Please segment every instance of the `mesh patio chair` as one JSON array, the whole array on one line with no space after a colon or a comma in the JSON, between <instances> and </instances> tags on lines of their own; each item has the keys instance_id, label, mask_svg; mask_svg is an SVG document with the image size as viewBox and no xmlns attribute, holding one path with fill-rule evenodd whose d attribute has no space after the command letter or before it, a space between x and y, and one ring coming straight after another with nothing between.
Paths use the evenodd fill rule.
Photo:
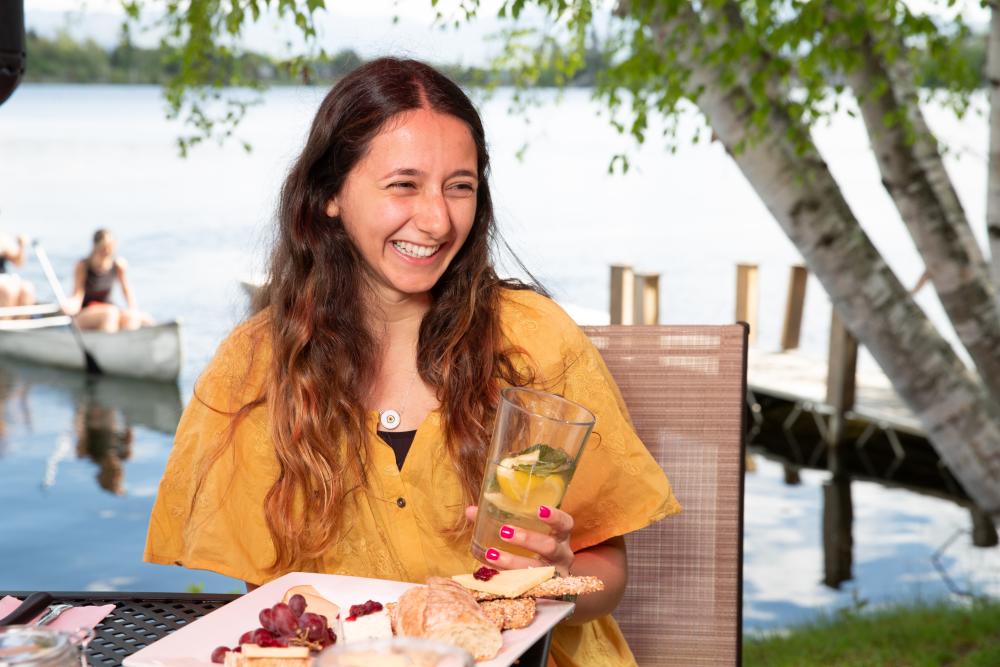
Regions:
<instances>
[{"instance_id":1,"label":"mesh patio chair","mask_svg":"<svg viewBox=\"0 0 1000 667\"><path fill-rule=\"evenodd\" d=\"M684 511L627 537L630 581L625 596L615 615L641 667L741 665L744 418L747 326L736 324L721 326L584 326L618 383L638 433L668 475Z\"/></svg>"}]
</instances>

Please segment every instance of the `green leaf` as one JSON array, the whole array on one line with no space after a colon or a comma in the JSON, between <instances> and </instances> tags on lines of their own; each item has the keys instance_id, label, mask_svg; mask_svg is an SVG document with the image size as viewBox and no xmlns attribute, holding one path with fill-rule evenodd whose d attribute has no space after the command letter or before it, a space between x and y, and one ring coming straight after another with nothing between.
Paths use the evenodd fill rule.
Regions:
<instances>
[{"instance_id":1,"label":"green leaf","mask_svg":"<svg viewBox=\"0 0 1000 667\"><path fill-rule=\"evenodd\" d=\"M518 453L514 456L522 456L539 450L539 457L537 463L515 465L513 469L539 475L547 475L565 471L570 469L572 462L568 455L563 450L552 447L546 444L538 443Z\"/></svg>"}]
</instances>

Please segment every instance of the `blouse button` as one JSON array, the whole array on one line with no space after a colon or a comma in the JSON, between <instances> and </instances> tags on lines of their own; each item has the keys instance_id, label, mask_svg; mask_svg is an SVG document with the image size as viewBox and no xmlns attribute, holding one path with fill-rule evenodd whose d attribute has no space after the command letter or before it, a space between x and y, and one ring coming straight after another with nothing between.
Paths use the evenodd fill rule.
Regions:
<instances>
[{"instance_id":1,"label":"blouse button","mask_svg":"<svg viewBox=\"0 0 1000 667\"><path fill-rule=\"evenodd\" d=\"M404 498L403 497L399 497L396 499L396 503L399 508L403 508L406 506L406 502Z\"/></svg>"}]
</instances>

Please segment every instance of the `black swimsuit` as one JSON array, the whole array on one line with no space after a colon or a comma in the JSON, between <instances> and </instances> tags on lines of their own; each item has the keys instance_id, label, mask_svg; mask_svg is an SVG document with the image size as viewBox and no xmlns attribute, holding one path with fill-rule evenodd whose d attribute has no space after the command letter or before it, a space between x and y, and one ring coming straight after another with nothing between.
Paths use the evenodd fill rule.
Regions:
<instances>
[{"instance_id":1,"label":"black swimsuit","mask_svg":"<svg viewBox=\"0 0 1000 667\"><path fill-rule=\"evenodd\" d=\"M116 266L114 260L110 269L103 273L98 273L93 269L89 260L85 258L86 274L85 279L83 300L81 308L85 308L89 305L95 303L110 303L110 295L113 287L116 274Z\"/></svg>"}]
</instances>

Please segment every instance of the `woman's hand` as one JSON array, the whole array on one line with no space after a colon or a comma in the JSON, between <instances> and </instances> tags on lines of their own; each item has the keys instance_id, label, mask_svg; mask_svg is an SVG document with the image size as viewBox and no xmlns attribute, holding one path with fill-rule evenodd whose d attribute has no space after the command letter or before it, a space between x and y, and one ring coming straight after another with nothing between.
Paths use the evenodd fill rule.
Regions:
<instances>
[{"instance_id":1,"label":"woman's hand","mask_svg":"<svg viewBox=\"0 0 1000 667\"><path fill-rule=\"evenodd\" d=\"M544 534L509 525L502 526L498 536L505 542L525 550L538 554L538 558L530 558L496 550L497 559L490 559L493 550L487 551L487 559L493 564L502 569L512 569L552 565L560 576L569 576L575 557L569 542L574 523L571 515L558 509L540 505L538 509L538 519L550 527L552 533ZM465 516L474 523L479 509L476 505L466 507Z\"/></svg>"}]
</instances>

